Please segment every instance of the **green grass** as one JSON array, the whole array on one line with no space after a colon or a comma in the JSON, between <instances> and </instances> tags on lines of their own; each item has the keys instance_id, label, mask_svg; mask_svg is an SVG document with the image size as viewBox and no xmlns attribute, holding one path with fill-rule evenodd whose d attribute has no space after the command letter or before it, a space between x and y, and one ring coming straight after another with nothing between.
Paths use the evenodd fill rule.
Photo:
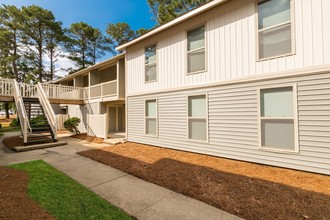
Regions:
<instances>
[{"instance_id":1,"label":"green grass","mask_svg":"<svg viewBox=\"0 0 330 220\"><path fill-rule=\"evenodd\" d=\"M28 172L29 176L28 191L29 196L38 203L46 210L58 219L94 219L98 220L105 219L130 219L132 218L122 211L114 207L97 195L67 176L57 170L43 161L38 160L26 163L11 165L10 167Z\"/></svg>"}]
</instances>

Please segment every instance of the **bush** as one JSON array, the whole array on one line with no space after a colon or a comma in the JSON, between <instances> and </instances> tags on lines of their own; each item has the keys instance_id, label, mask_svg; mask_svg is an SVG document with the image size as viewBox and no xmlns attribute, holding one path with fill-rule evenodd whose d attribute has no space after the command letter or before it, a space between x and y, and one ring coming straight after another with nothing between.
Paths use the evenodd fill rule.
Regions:
<instances>
[{"instance_id":1,"label":"bush","mask_svg":"<svg viewBox=\"0 0 330 220\"><path fill-rule=\"evenodd\" d=\"M14 120L10 123L10 127L16 127L20 126L20 123L18 118L17 118L13 119Z\"/></svg>"},{"instance_id":2,"label":"bush","mask_svg":"<svg viewBox=\"0 0 330 220\"><path fill-rule=\"evenodd\" d=\"M80 119L76 117L74 117L67 119L64 123L64 127L70 131L71 132L73 132L77 134L80 134L80 132L78 128L79 122L80 124Z\"/></svg>"},{"instance_id":3,"label":"bush","mask_svg":"<svg viewBox=\"0 0 330 220\"><path fill-rule=\"evenodd\" d=\"M30 124L31 126L46 125L48 124L47 119L46 120L45 116L41 115L36 116L38 117L33 118L30 120Z\"/></svg>"}]
</instances>

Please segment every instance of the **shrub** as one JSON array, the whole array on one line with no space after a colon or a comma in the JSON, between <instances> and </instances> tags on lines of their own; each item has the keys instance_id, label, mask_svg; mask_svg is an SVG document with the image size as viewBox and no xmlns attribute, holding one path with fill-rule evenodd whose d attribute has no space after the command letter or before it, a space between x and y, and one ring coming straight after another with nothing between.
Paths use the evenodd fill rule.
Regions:
<instances>
[{"instance_id":1,"label":"shrub","mask_svg":"<svg viewBox=\"0 0 330 220\"><path fill-rule=\"evenodd\" d=\"M46 120L45 116L41 115L39 115L36 117L31 119L30 121L30 125L33 126L44 125L48 124L47 119Z\"/></svg>"},{"instance_id":2,"label":"shrub","mask_svg":"<svg viewBox=\"0 0 330 220\"><path fill-rule=\"evenodd\" d=\"M16 127L20 126L20 123L18 118L17 118L13 119L14 120L10 123L10 127Z\"/></svg>"},{"instance_id":3,"label":"shrub","mask_svg":"<svg viewBox=\"0 0 330 220\"><path fill-rule=\"evenodd\" d=\"M80 134L80 132L78 128L79 122L80 124L80 119L76 117L74 117L67 119L64 123L64 127L70 131L71 132L73 132L77 134Z\"/></svg>"}]
</instances>

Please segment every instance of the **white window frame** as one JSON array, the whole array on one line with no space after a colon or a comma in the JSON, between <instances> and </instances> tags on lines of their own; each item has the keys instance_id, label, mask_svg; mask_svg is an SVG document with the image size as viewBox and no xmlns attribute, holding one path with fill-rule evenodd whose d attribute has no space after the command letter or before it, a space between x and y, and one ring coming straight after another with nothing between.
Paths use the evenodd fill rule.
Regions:
<instances>
[{"instance_id":1,"label":"white window frame","mask_svg":"<svg viewBox=\"0 0 330 220\"><path fill-rule=\"evenodd\" d=\"M298 112L297 91L297 84L291 84L293 83L289 84L281 84L273 86L264 87L260 87L257 89L258 109L258 140L259 144L258 149L264 151L268 151L280 153L285 153L298 154L300 150L299 147L299 133L298 128L299 130L298 119ZM290 150L271 148L266 146L262 146L262 132L261 125L262 120L266 120L268 119L275 120L277 119L282 120L286 119L291 120L293 120L294 126L294 150ZM287 87L292 87L293 103L293 117L262 117L261 114L261 91L263 90L270 89L285 88Z\"/></svg>"},{"instance_id":2,"label":"white window frame","mask_svg":"<svg viewBox=\"0 0 330 220\"><path fill-rule=\"evenodd\" d=\"M258 4L268 0L256 0L255 5L256 17L255 15L256 27L256 52L257 58L256 58L258 62L261 61L269 60L273 59L278 58L295 55L296 53L296 49L295 30L295 14L294 5L295 7L294 1L296 0L290 0L290 21L275 25L265 28L259 30L259 15ZM270 57L260 58L259 36L259 33L263 31L272 29L287 25L287 24L291 24L291 51L290 53L278 55Z\"/></svg>"},{"instance_id":3,"label":"white window frame","mask_svg":"<svg viewBox=\"0 0 330 220\"><path fill-rule=\"evenodd\" d=\"M187 122L186 120L187 128L187 141L193 142L204 143L209 143L209 114L208 110L209 105L208 100L208 93L198 93L194 94L188 95L186 97L186 114ZM205 96L205 104L206 102L205 108L206 114L205 118L195 117L189 117L189 99L190 97L194 97L196 96ZM206 140L201 140L191 139L189 136L190 130L189 123L190 119L205 119L206 121Z\"/></svg>"},{"instance_id":4,"label":"white window frame","mask_svg":"<svg viewBox=\"0 0 330 220\"><path fill-rule=\"evenodd\" d=\"M154 137L158 137L158 99L156 98L152 98L154 99L148 99L144 100L144 134L147 136ZM155 101L156 103L156 117L149 117L145 114L147 114L147 102L149 101ZM146 124L147 119L156 119L156 133L155 135L151 134L147 134L147 122Z\"/></svg>"},{"instance_id":5,"label":"white window frame","mask_svg":"<svg viewBox=\"0 0 330 220\"><path fill-rule=\"evenodd\" d=\"M148 46L144 47L144 73L145 83L150 83L159 81L158 80L158 52L157 54L158 48L157 43L153 43L155 44L151 44ZM146 64L145 62L146 58L146 49L152 47L154 46L156 50L156 58L154 62ZM147 82L146 72L147 68L145 67L153 65L155 64L156 70L156 79L154 80L148 80Z\"/></svg>"},{"instance_id":6,"label":"white window frame","mask_svg":"<svg viewBox=\"0 0 330 220\"><path fill-rule=\"evenodd\" d=\"M201 23L203 24L199 24L191 28L187 29L186 30L186 38L185 49L186 47L185 59L186 75L192 75L202 73L207 71L207 67L208 65L207 60L208 62L207 49L207 44L208 46L207 39L207 24L205 23ZM188 51L188 34L189 32L202 27L204 26L204 47ZM195 52L200 51L203 50L204 50L205 56L205 66L203 70L196 71L192 72L189 72L189 64L188 60L189 54Z\"/></svg>"}]
</instances>

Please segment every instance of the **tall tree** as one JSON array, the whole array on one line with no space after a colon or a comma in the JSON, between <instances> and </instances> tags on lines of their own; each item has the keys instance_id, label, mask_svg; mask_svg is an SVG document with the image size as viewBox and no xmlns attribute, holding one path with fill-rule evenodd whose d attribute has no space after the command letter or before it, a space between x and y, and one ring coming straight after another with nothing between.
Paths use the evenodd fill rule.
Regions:
<instances>
[{"instance_id":1,"label":"tall tree","mask_svg":"<svg viewBox=\"0 0 330 220\"><path fill-rule=\"evenodd\" d=\"M62 43L64 40L64 33L62 27L61 28L62 23L60 22L54 22L49 25L49 29L46 34L45 41L45 52L47 55L49 59L49 70L48 79L52 81L55 77L56 67L55 65L62 53L62 47L63 47Z\"/></svg>"},{"instance_id":2,"label":"tall tree","mask_svg":"<svg viewBox=\"0 0 330 220\"><path fill-rule=\"evenodd\" d=\"M147 0L149 6L154 17L153 19L159 24L163 24L168 22L172 20L178 16L207 2L211 0Z\"/></svg>"},{"instance_id":3,"label":"tall tree","mask_svg":"<svg viewBox=\"0 0 330 220\"><path fill-rule=\"evenodd\" d=\"M68 58L72 60L77 63L76 64L77 70L83 69L93 64L93 62L90 58L88 53L92 50L90 46L90 42L91 40L94 36L94 28L87 24L83 22L78 22L80 23L73 23L67 31L67 41L65 45L67 50L69 54Z\"/></svg>"},{"instance_id":4,"label":"tall tree","mask_svg":"<svg viewBox=\"0 0 330 220\"><path fill-rule=\"evenodd\" d=\"M127 23L123 23L119 22L120 23L112 24L108 24L106 31L107 35L108 33L107 40L110 45L110 52L115 55L118 54L118 53L115 48L120 45L129 41L135 37L136 37L136 34Z\"/></svg>"},{"instance_id":5,"label":"tall tree","mask_svg":"<svg viewBox=\"0 0 330 220\"><path fill-rule=\"evenodd\" d=\"M149 31L149 30L145 28L141 28L137 30L136 31L136 37L143 35Z\"/></svg>"},{"instance_id":6,"label":"tall tree","mask_svg":"<svg viewBox=\"0 0 330 220\"><path fill-rule=\"evenodd\" d=\"M88 49L87 56L90 57L93 65L97 63L96 62L97 60L105 55L106 51L109 51L110 49L108 42L107 42L105 37L99 29L95 28L93 28L93 34L92 34L90 39L89 40L89 44Z\"/></svg>"},{"instance_id":7,"label":"tall tree","mask_svg":"<svg viewBox=\"0 0 330 220\"><path fill-rule=\"evenodd\" d=\"M50 35L50 32L53 32L53 28L60 28L60 23L55 20L55 17L51 11L47 10L35 5L31 5L33 6L22 7L22 10L24 18L24 25L22 30L24 35L23 36L23 43L27 46L29 55L27 56L31 58L35 67L35 73L38 79L41 83L46 77L46 72L44 66L44 61L45 49L47 44L47 40Z\"/></svg>"},{"instance_id":8,"label":"tall tree","mask_svg":"<svg viewBox=\"0 0 330 220\"><path fill-rule=\"evenodd\" d=\"M18 60L20 59L19 45L19 41L21 22L22 21L20 9L14 6L3 5L0 8L0 45L2 56L1 61L5 70L4 74L6 75L8 71L14 73L15 80L19 80L18 64ZM10 66L13 68L10 70Z\"/></svg>"}]
</instances>

